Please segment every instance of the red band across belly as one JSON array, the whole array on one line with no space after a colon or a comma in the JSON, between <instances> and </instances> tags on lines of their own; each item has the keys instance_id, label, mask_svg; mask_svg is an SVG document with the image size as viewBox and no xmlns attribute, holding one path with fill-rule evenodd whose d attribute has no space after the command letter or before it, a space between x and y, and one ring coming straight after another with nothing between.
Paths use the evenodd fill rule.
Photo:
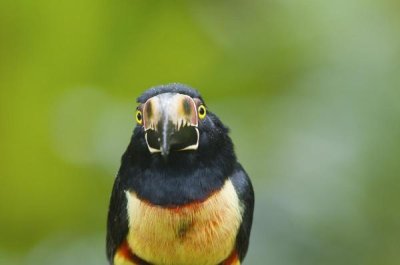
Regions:
<instances>
[{"instance_id":1,"label":"red band across belly","mask_svg":"<svg viewBox=\"0 0 400 265\"><path fill-rule=\"evenodd\" d=\"M239 262L239 258L238 254L236 250L234 250L230 256L221 264L224 265L229 265L240 264Z\"/></svg>"},{"instance_id":2,"label":"red band across belly","mask_svg":"<svg viewBox=\"0 0 400 265\"><path fill-rule=\"evenodd\" d=\"M128 245L128 244L125 240L120 246L117 251L116 255L120 255L121 256L125 259L133 263L134 264L147 265L151 265L151 264L142 259L133 253Z\"/></svg>"},{"instance_id":3,"label":"red band across belly","mask_svg":"<svg viewBox=\"0 0 400 265\"><path fill-rule=\"evenodd\" d=\"M134 264L147 265L151 265L151 263L149 263L139 257L132 252L126 241L124 241L118 249L117 254L121 256L125 259L133 263ZM237 264L238 261L239 263L239 258L237 253L235 249L230 256L223 262L222 261L221 265L230 265Z\"/></svg>"}]
</instances>

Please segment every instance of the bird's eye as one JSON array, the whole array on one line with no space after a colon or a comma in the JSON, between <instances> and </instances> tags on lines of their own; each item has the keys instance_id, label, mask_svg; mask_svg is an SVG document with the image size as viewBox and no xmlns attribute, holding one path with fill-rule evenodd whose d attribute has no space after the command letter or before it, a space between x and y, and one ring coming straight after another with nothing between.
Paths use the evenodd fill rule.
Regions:
<instances>
[{"instance_id":1,"label":"bird's eye","mask_svg":"<svg viewBox=\"0 0 400 265\"><path fill-rule=\"evenodd\" d=\"M136 113L136 122L140 125L142 125L143 121L142 112L139 110L137 110Z\"/></svg>"},{"instance_id":2,"label":"bird's eye","mask_svg":"<svg viewBox=\"0 0 400 265\"><path fill-rule=\"evenodd\" d=\"M198 112L199 116L200 119L204 119L206 116L206 109L204 105L200 105L198 108Z\"/></svg>"}]
</instances>

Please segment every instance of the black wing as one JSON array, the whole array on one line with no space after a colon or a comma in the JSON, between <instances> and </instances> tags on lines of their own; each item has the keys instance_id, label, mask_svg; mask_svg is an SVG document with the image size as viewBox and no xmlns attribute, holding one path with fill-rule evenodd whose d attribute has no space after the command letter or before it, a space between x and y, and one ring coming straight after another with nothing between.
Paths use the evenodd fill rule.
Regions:
<instances>
[{"instance_id":1,"label":"black wing","mask_svg":"<svg viewBox=\"0 0 400 265\"><path fill-rule=\"evenodd\" d=\"M106 253L110 264L114 264L113 263L114 256L118 248L123 242L126 238L128 231L127 205L127 200L125 194L124 189L121 183L121 178L119 174L115 180L111 197L110 202L108 216L107 226L106 249Z\"/></svg>"},{"instance_id":2,"label":"black wing","mask_svg":"<svg viewBox=\"0 0 400 265\"><path fill-rule=\"evenodd\" d=\"M234 186L239 198L241 205L244 209L242 216L242 222L239 228L238 234L236 240L236 250L241 262L243 260L248 250L250 234L252 225L254 205L254 193L253 189L252 184L247 174L238 162L235 169L233 174L230 178Z\"/></svg>"}]
</instances>

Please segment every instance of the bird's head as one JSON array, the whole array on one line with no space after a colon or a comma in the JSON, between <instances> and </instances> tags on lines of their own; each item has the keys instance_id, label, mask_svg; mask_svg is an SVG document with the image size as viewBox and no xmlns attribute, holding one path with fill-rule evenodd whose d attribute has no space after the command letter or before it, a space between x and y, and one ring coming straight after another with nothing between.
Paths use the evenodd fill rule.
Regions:
<instances>
[{"instance_id":1,"label":"bird's head","mask_svg":"<svg viewBox=\"0 0 400 265\"><path fill-rule=\"evenodd\" d=\"M206 109L203 102L198 98L193 98L184 94L167 92L151 97L138 107L136 113L136 120L139 126L144 128L146 142L150 153L161 153L164 157L168 156L170 152L190 150L197 150L199 143L199 128L198 130L199 121L206 117Z\"/></svg>"},{"instance_id":2,"label":"bird's head","mask_svg":"<svg viewBox=\"0 0 400 265\"><path fill-rule=\"evenodd\" d=\"M137 125L132 143L132 145L145 143L149 154L156 157L160 155L166 159L171 156L177 157L181 154L205 152L211 154L213 150L217 151L219 147L227 149L233 155L233 149L231 141L228 135L228 130L217 117L212 112L208 111L205 103L199 93L195 90L180 84L171 84L152 88L143 93L138 99L138 105L136 111L136 119Z\"/></svg>"}]
</instances>

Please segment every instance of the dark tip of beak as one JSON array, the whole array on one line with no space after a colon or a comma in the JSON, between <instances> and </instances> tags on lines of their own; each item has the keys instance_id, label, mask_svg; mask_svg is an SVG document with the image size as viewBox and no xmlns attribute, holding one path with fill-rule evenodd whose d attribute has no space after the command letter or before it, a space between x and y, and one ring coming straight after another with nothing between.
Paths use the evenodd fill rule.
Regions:
<instances>
[{"instance_id":1,"label":"dark tip of beak","mask_svg":"<svg viewBox=\"0 0 400 265\"><path fill-rule=\"evenodd\" d=\"M166 144L164 142L161 148L161 155L165 158L163 159L167 159L168 156L170 151L169 148L170 147Z\"/></svg>"},{"instance_id":2,"label":"dark tip of beak","mask_svg":"<svg viewBox=\"0 0 400 265\"><path fill-rule=\"evenodd\" d=\"M166 159L168 156L170 152L170 143L169 139L171 132L171 128L172 128L171 124L168 123L168 121L165 121L163 125L161 137L162 137L161 141L161 145L160 147L162 156Z\"/></svg>"}]
</instances>

